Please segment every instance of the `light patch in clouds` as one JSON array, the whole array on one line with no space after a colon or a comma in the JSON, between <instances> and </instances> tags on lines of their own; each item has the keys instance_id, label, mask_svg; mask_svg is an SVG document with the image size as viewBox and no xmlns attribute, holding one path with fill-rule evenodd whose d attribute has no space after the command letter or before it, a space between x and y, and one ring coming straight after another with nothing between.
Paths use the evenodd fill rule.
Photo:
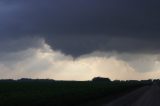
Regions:
<instances>
[{"instance_id":1,"label":"light patch in clouds","mask_svg":"<svg viewBox=\"0 0 160 106\"><path fill-rule=\"evenodd\" d=\"M31 44L25 49L20 50L11 52L4 54L0 57L2 58L3 56L3 61L0 60L0 78L2 79L11 78L15 79L27 77L28 78L47 78L59 80L89 80L93 78L94 77L99 76L111 78L112 80L116 79L125 80L137 79L158 78L160 77L159 72L160 74L160 66L159 55L157 54L119 54L115 52L94 52L89 54L83 55L77 58L72 57L71 55L67 55L63 53L60 51L51 49L51 47L47 44L46 43L44 39L39 39L35 40L34 38L34 45L37 44L40 46L32 46ZM16 42L16 45L21 45L23 42L17 40L15 41L12 42ZM27 40L26 38L26 42L31 42L33 41ZM151 69L149 70L143 71L146 69ZM38 43L35 42L38 41Z\"/></svg>"}]
</instances>

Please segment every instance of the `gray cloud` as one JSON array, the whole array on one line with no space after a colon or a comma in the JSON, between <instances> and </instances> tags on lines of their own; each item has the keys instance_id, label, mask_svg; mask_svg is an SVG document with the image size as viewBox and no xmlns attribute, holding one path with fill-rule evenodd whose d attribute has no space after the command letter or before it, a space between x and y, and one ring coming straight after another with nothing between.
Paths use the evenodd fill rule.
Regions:
<instances>
[{"instance_id":1,"label":"gray cloud","mask_svg":"<svg viewBox=\"0 0 160 106\"><path fill-rule=\"evenodd\" d=\"M57 49L62 51L68 54L73 54L71 55L77 56L97 50L106 51L128 52L133 53L159 53L159 41L160 37L158 36L160 33L160 14L158 14L160 10L159 4L160 4L159 0L153 0L155 1L147 0L109 0L105 1L91 0L82 0L78 1L72 0L61 0L57 1L53 0L17 0L12 1L10 0L1 0L0 3L0 39L3 41L8 38L13 39L18 38L22 38L25 36L29 36L31 37L36 36L45 38L47 42L51 45L53 49ZM22 45L19 47L23 49Z\"/></svg>"},{"instance_id":2,"label":"gray cloud","mask_svg":"<svg viewBox=\"0 0 160 106\"><path fill-rule=\"evenodd\" d=\"M27 44L31 43L30 45L26 45L26 49L12 50L12 52L1 53L0 56L0 78L3 79L9 78L13 78L15 79L24 77L31 78L48 78L62 80L88 80L93 78L94 77L99 76L108 77L112 79L122 79L120 80L137 79L157 78L159 77L160 61L159 59L160 55L150 54L132 54L124 53L110 52L106 52L96 51L88 54L82 55L76 58L70 55L67 55L59 51L53 49L46 43L44 39L40 38L33 39L28 37L20 40L13 40L13 39L9 42L14 42L14 44L19 45L23 45L24 41ZM36 41L33 44L32 41Z\"/></svg>"},{"instance_id":3,"label":"gray cloud","mask_svg":"<svg viewBox=\"0 0 160 106\"><path fill-rule=\"evenodd\" d=\"M0 74L0 78L20 78L24 77L41 78L49 78L69 80L87 80L97 76L101 76L108 77L112 79L136 79L159 78L160 62L160 55L159 44L160 36L159 38L160 30L160 14L158 14L160 10L159 6L160 2L159 0L103 0L81 0L77 1L73 0L31 0L0 0Z\"/></svg>"},{"instance_id":4,"label":"gray cloud","mask_svg":"<svg viewBox=\"0 0 160 106\"><path fill-rule=\"evenodd\" d=\"M45 40L44 39L39 37L29 37L23 36L25 37L17 38L19 37L13 38L5 38L1 39L0 45L0 49L1 51L0 53L4 53L16 52L28 49L29 48L34 48L41 47L42 44L40 43Z\"/></svg>"}]
</instances>

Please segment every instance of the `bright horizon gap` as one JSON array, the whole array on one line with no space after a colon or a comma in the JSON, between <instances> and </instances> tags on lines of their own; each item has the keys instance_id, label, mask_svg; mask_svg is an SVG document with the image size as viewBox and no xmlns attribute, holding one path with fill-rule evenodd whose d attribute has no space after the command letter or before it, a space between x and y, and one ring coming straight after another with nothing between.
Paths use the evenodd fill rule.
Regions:
<instances>
[{"instance_id":1,"label":"bright horizon gap","mask_svg":"<svg viewBox=\"0 0 160 106\"><path fill-rule=\"evenodd\" d=\"M52 49L45 41L43 38L36 38L34 39L33 39L36 46L30 46L29 48L14 52L3 54L3 61L0 60L0 67L1 69L0 74L0 78L3 79L8 79L31 78L44 78L44 79L48 78L58 80L89 80L93 78L98 76L110 78L112 80L136 80L151 79L155 79L160 78L160 54L135 54L112 52L96 51L88 54L82 55L76 58L70 55L66 55L66 54L60 51ZM27 42L32 42L32 38L24 38L26 39L21 39ZM17 41L12 41L19 45L23 45L23 42L19 41L15 40Z\"/></svg>"}]
</instances>

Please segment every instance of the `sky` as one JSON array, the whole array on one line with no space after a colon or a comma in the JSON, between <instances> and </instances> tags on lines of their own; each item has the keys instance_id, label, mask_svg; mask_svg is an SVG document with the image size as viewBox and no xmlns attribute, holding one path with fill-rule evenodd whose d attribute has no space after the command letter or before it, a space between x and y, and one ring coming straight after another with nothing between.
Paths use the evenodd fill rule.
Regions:
<instances>
[{"instance_id":1,"label":"sky","mask_svg":"<svg viewBox=\"0 0 160 106\"><path fill-rule=\"evenodd\" d=\"M153 78L160 78L160 51L159 47L160 43L160 13L159 15L160 7L160 0L33 0L0 0L0 79L37 78L45 78L61 80L90 80L95 76L107 77L113 80L117 79L122 80L132 80L137 79L139 80Z\"/></svg>"}]
</instances>

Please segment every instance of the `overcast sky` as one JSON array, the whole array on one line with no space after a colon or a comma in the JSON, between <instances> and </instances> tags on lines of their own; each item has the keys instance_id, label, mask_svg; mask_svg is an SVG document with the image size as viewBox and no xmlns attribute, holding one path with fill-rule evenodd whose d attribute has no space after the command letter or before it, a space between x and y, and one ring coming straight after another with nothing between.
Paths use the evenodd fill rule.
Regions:
<instances>
[{"instance_id":1,"label":"overcast sky","mask_svg":"<svg viewBox=\"0 0 160 106\"><path fill-rule=\"evenodd\" d=\"M87 80L93 77L98 76L108 77L112 79L137 79L160 78L160 65L160 51L159 47L160 43L160 0L0 0L0 74L0 78L20 78L24 77L39 78L49 78L67 80Z\"/></svg>"}]
</instances>

